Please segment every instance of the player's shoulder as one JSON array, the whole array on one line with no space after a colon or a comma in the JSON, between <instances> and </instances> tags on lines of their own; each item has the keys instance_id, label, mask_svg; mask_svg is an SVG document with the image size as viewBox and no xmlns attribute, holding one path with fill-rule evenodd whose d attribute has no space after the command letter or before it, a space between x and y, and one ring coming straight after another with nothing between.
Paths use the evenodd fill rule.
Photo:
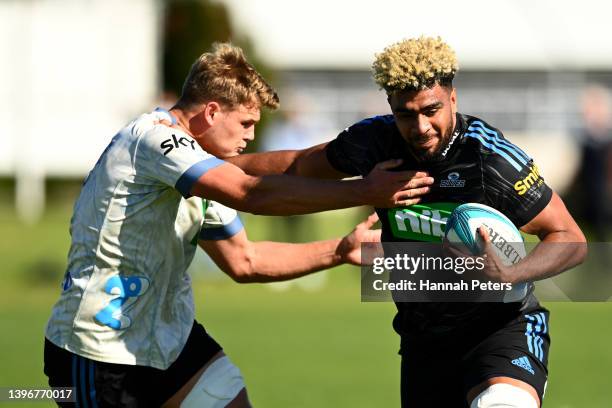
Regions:
<instances>
[{"instance_id":1,"label":"player's shoulder","mask_svg":"<svg viewBox=\"0 0 612 408\"><path fill-rule=\"evenodd\" d=\"M175 123L174 118L165 111L154 110L154 111L140 115L124 128L124 132L128 133L131 138L140 146L144 145L166 156L171 152L176 150L180 153L183 150L203 151L195 139L179 127L169 126ZM138 150L143 149L138 146Z\"/></svg>"},{"instance_id":2,"label":"player's shoulder","mask_svg":"<svg viewBox=\"0 0 612 408\"><path fill-rule=\"evenodd\" d=\"M165 112L153 111L154 112L143 113L136 118L126 127L130 133L137 137L141 137L145 136L149 137L160 136L168 136L174 133L184 133L181 129L169 126L174 123L167 119L172 117L163 113Z\"/></svg>"},{"instance_id":3,"label":"player's shoulder","mask_svg":"<svg viewBox=\"0 0 612 408\"><path fill-rule=\"evenodd\" d=\"M343 139L352 145L359 146L375 151L375 155L380 159L384 159L390 152L397 151L398 144L403 144L402 139L397 128L393 115L388 114L370 117L363 119L347 128L339 135L339 139Z\"/></svg>"},{"instance_id":4,"label":"player's shoulder","mask_svg":"<svg viewBox=\"0 0 612 408\"><path fill-rule=\"evenodd\" d=\"M482 119L475 116L462 114L461 117L463 121L463 145L474 150L482 162L490 168L502 169L507 168L520 172L524 169L529 167L532 160L520 147L513 143L503 134L501 130Z\"/></svg>"},{"instance_id":5,"label":"player's shoulder","mask_svg":"<svg viewBox=\"0 0 612 408\"><path fill-rule=\"evenodd\" d=\"M382 131L387 131L391 132L396 130L394 115L388 114L386 115L379 115L366 118L359 121L349 127L345 129L345 131L352 132L368 133L377 134Z\"/></svg>"}]
</instances>

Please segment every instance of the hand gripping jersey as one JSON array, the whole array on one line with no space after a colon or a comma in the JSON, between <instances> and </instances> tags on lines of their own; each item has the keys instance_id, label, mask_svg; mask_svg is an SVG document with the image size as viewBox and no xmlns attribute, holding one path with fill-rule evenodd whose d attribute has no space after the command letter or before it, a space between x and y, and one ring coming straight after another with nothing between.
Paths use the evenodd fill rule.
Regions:
<instances>
[{"instance_id":1,"label":"hand gripping jersey","mask_svg":"<svg viewBox=\"0 0 612 408\"><path fill-rule=\"evenodd\" d=\"M194 321L194 309L190 279L186 271L194 256L198 239L224 239L243 229L237 212L218 203L190 196L191 187L201 175L224 162L203 151L193 138L177 129L155 124L155 120L172 118L165 110L142 115L122 129L112 140L85 181L75 206L70 229L72 239L61 297L54 307L46 331L46 337L53 343L74 353L97 361L148 366L165 369L175 360L186 342Z\"/></svg>"},{"instance_id":2,"label":"hand gripping jersey","mask_svg":"<svg viewBox=\"0 0 612 408\"><path fill-rule=\"evenodd\" d=\"M331 165L339 171L352 175L367 175L378 162L400 158L404 160L401 170L427 170L435 181L430 193L417 205L387 209L376 208L382 225L382 242L441 242L444 234L444 224L455 206L468 202L477 202L493 207L508 216L518 229L526 224L545 208L552 196L552 191L545 183L536 165L522 150L505 139L501 132L476 117L458 114L456 118L456 125L449 144L438 159L425 163L417 163L410 153L396 126L392 115L380 116L366 119L348 128L327 146L326 154ZM451 334L460 326L474 326L481 327L491 321L513 316L520 312L538 306L537 300L531 294L520 303L496 304L472 303L397 303L398 311L393 326L403 339L426 341L442 334Z\"/></svg>"}]
</instances>

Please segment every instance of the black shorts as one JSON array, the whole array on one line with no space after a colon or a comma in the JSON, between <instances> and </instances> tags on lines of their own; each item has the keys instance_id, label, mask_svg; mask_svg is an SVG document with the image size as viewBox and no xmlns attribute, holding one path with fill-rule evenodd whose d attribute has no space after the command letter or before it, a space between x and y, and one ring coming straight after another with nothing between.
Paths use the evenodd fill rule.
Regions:
<instances>
[{"instance_id":1,"label":"black shorts","mask_svg":"<svg viewBox=\"0 0 612 408\"><path fill-rule=\"evenodd\" d=\"M462 336L447 339L446 344L433 347L424 346L411 348L403 346L401 370L401 399L403 408L442 407L468 407L467 394L473 387L492 377L504 376L526 382L535 388L542 402L548 374L547 364L550 341L548 330L549 313L544 307L525 313L510 321L501 328L485 336L482 340L470 347L465 347ZM467 338L475 338L467 334Z\"/></svg>"},{"instance_id":2,"label":"black shorts","mask_svg":"<svg viewBox=\"0 0 612 408\"><path fill-rule=\"evenodd\" d=\"M45 338L44 361L44 371L48 378L50 387L75 387L76 403L57 403L61 406L92 407L159 407L172 396L201 368L217 353L222 350L219 344L207 334L203 326L195 321L186 344L176 361L166 370L143 366L116 364L94 361L72 353L57 346Z\"/></svg>"}]
</instances>

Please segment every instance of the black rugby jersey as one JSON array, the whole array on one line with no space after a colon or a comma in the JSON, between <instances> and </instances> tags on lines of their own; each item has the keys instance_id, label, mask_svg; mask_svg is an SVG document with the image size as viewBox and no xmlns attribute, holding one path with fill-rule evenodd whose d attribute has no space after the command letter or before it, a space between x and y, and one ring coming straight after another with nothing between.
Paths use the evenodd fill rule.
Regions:
<instances>
[{"instance_id":1,"label":"black rugby jersey","mask_svg":"<svg viewBox=\"0 0 612 408\"><path fill-rule=\"evenodd\" d=\"M378 116L363 120L344 130L326 148L327 159L334 168L347 174L366 176L378 162L400 158L405 161L398 170L425 170L436 180L430 191L417 205L387 209L376 207L382 226L382 242L418 241L441 242L446 220L454 208L463 203L474 202L491 206L504 214L519 228L526 224L545 208L552 196L552 191L546 184L533 160L519 148L506 140L500 131L478 118L457 113L455 128L448 146L438 159L419 164L410 153L396 126L393 115ZM530 294L520 303L397 303L398 313L394 320L394 329L405 339L428 341L433 337L453 333L461 326L468 327L485 325L489 322L513 318L519 313L538 307L538 301Z\"/></svg>"}]
</instances>

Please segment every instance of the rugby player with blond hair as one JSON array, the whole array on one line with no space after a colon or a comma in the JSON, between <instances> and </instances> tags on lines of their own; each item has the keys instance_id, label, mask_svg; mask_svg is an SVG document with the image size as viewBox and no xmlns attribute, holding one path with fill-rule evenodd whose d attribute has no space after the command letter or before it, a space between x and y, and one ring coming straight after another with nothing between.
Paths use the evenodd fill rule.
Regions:
<instances>
[{"instance_id":1,"label":"rugby player with blond hair","mask_svg":"<svg viewBox=\"0 0 612 408\"><path fill-rule=\"evenodd\" d=\"M375 240L380 233L369 229L377 221L374 215L344 238L300 244L249 241L236 210L272 215L300 214L366 204L384 207L418 202L432 179L413 171L386 171L400 163L397 159L375 166L365 179L349 181L317 180L285 175L251 176L223 159L238 155L253 138L262 107L274 109L280 104L276 93L246 59L241 49L230 44L216 44L213 50L196 59L186 79L180 99L170 111L158 110L141 115L117 133L85 180L71 219L71 243L62 294L54 307L46 329L44 370L51 386L75 386L75 405L86 407L250 407L241 373L227 358L220 347L194 318L194 304L188 267L199 244L223 270L238 282L267 282L292 279L346 262L360 264L360 241Z\"/></svg>"},{"instance_id":2,"label":"rugby player with blond hair","mask_svg":"<svg viewBox=\"0 0 612 408\"><path fill-rule=\"evenodd\" d=\"M235 159L234 163L250 174L258 175L283 173L322 178L338 178L368 174L378 162L391 159L403 159L402 169L423 172L434 178L434 183L419 205L399 205L394 208L375 208L382 224L382 242L442 242L443 228L414 228L406 221L405 212L417 215L421 225L443 225L453 208L463 203L474 202L490 206L502 212L522 231L538 236L542 242L522 262L506 267L490 250L490 239L484 228L478 231L487 245L486 276L492 280L510 283L530 282L555 275L582 262L586 254L585 237L558 196L548 187L532 159L522 150L504 137L501 131L479 118L457 112L457 93L452 83L458 67L454 50L439 38L421 37L393 44L377 55L373 64L373 78L385 92L392 113L365 119L347 128L333 141L302 150L245 155ZM520 301L510 303L396 302L398 312L392 325L401 337L401 400L404 407L536 408L541 405L547 380L547 367L549 344L549 312L541 306L530 290ZM542 245L542 243L569 243L573 245Z\"/></svg>"}]
</instances>

